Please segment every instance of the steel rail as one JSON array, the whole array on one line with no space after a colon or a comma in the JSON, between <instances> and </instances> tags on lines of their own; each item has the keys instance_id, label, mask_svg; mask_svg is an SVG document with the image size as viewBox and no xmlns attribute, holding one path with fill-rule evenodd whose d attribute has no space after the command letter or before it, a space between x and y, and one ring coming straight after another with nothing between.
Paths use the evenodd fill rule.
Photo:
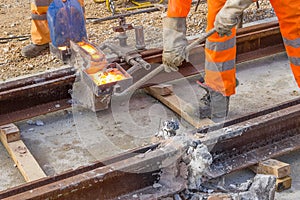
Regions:
<instances>
[{"instance_id":1,"label":"steel rail","mask_svg":"<svg viewBox=\"0 0 300 200\"><path fill-rule=\"evenodd\" d=\"M158 178L157 173L161 168L161 164L167 159L175 155L186 147L183 145L178 148L168 147L164 149L157 148L159 144L143 148L116 157L108 161L103 161L87 166L59 175L42 179L0 192L0 199L44 199L48 198L55 199L111 199L152 185ZM292 106L278 108L275 106L272 112L265 115L257 116L252 118L244 117L249 119L211 132L200 140L207 145L213 157L213 162L209 169L208 178L216 178L223 175L249 166L263 160L285 154L295 150L300 149L300 98L288 103ZM141 153L139 156L135 153ZM150 153L148 149L152 150Z\"/></svg>"},{"instance_id":2,"label":"steel rail","mask_svg":"<svg viewBox=\"0 0 300 200\"><path fill-rule=\"evenodd\" d=\"M259 162L260 161L275 157L300 149L300 108L299 99L296 99L297 104L257 117L247 120L243 122L234 124L223 129L220 129L216 131L210 132L204 142L211 150L210 150L213 156L213 163L210 167L209 178L215 178L234 171L250 166Z\"/></svg>"},{"instance_id":3,"label":"steel rail","mask_svg":"<svg viewBox=\"0 0 300 200\"><path fill-rule=\"evenodd\" d=\"M25 78L18 78L14 80L8 81L0 84L0 125L11 123L17 121L26 119L43 114L67 108L72 105L68 102L71 98L70 93L72 90L72 85L76 78L75 71L72 67L65 67L65 68ZM272 22L270 23L262 24L240 29L237 34L237 61L238 63L254 59L284 51L284 47L279 29L278 22ZM194 66L190 63L185 63L180 68L178 73L162 73L153 78L146 83L142 87L173 80L180 78L202 73L204 69L204 52L203 50L204 44L201 44L191 51L191 59L196 63ZM161 57L162 49L154 49L141 52L143 59L150 63L161 63ZM121 63L126 70L130 67L124 63Z\"/></svg>"},{"instance_id":4,"label":"steel rail","mask_svg":"<svg viewBox=\"0 0 300 200\"><path fill-rule=\"evenodd\" d=\"M275 108L274 106L267 107L257 112L253 112L243 116L234 118L233 119L229 119L224 122L220 128L220 125L218 124L214 124L209 126L205 126L194 130L190 133L194 134L199 133L205 134L209 132L209 131L216 130L221 128L226 127L239 123L246 121L250 119L262 116L264 116L270 113L275 112L279 110L294 106L300 104L300 98L298 98L292 100L277 104Z\"/></svg>"},{"instance_id":5,"label":"steel rail","mask_svg":"<svg viewBox=\"0 0 300 200\"><path fill-rule=\"evenodd\" d=\"M23 184L19 186L3 191L0 192L0 199L9 198L14 196L18 194L22 194L28 192L33 193L29 191L31 191L37 188L43 187L48 185L52 185L61 181L65 181L66 179L81 175L85 173L89 173L94 170L100 169L106 165L110 165L114 163L120 162L128 159L136 155L138 155L142 154L151 150L154 150L160 144L153 144L155 145L146 146L144 147L131 150L125 153L120 154L109 159L96 162L87 166L83 166L76 169L75 170L67 171L49 178L49 177ZM146 177L151 179L152 181L152 174L146 174ZM139 176L135 182L139 182L139 178L142 178L140 177Z\"/></svg>"}]
</instances>

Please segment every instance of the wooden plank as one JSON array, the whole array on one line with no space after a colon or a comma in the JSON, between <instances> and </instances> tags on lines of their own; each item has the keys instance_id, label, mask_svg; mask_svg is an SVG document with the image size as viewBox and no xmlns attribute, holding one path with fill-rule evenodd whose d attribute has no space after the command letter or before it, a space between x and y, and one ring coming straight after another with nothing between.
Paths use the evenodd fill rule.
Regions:
<instances>
[{"instance_id":1,"label":"wooden plank","mask_svg":"<svg viewBox=\"0 0 300 200\"><path fill-rule=\"evenodd\" d=\"M15 135L19 135L19 139L20 138L20 134L18 129L15 125L9 124L10 125L5 125L0 127L1 128L0 137L1 141L11 157L17 166L24 178L27 182L35 180L46 177L46 175L41 168L22 140L14 140L13 142L11 138L15 138ZM14 133L14 137L10 137L10 133ZM17 133L15 132L17 129Z\"/></svg>"},{"instance_id":2,"label":"wooden plank","mask_svg":"<svg viewBox=\"0 0 300 200\"><path fill-rule=\"evenodd\" d=\"M190 110L193 110L193 108L190 108L190 104L189 104L177 96L173 93L169 94L171 95L164 96L160 95L157 91L151 87L147 87L149 88L145 88L146 92L160 101L165 105L178 114L184 119L196 128L198 128L209 125L214 123L214 122L207 118L201 120L196 117L191 116L190 114Z\"/></svg>"},{"instance_id":3,"label":"wooden plank","mask_svg":"<svg viewBox=\"0 0 300 200\"><path fill-rule=\"evenodd\" d=\"M13 124L9 124L1 126L0 127L1 134L0 137L2 137L2 140L6 141L7 143L15 141L20 140L20 136L19 129Z\"/></svg>"},{"instance_id":4,"label":"wooden plank","mask_svg":"<svg viewBox=\"0 0 300 200\"><path fill-rule=\"evenodd\" d=\"M231 200L232 199L230 194L224 194L220 193L218 194L214 194L208 195L210 196L206 199L209 200Z\"/></svg>"},{"instance_id":5,"label":"wooden plank","mask_svg":"<svg viewBox=\"0 0 300 200\"><path fill-rule=\"evenodd\" d=\"M279 192L280 192L287 189L291 188L292 180L293 179L289 176L282 178L277 178L276 183L276 191Z\"/></svg>"},{"instance_id":6,"label":"wooden plank","mask_svg":"<svg viewBox=\"0 0 300 200\"><path fill-rule=\"evenodd\" d=\"M249 168L252 170L256 173L259 174L265 174L274 175L278 178L282 178L287 176L291 174L291 169L289 164L273 159L268 159L257 164Z\"/></svg>"},{"instance_id":7,"label":"wooden plank","mask_svg":"<svg viewBox=\"0 0 300 200\"><path fill-rule=\"evenodd\" d=\"M162 96L164 96L171 95L173 92L173 86L169 84L158 84L160 85L155 85L150 87L153 92L157 93Z\"/></svg>"}]
</instances>

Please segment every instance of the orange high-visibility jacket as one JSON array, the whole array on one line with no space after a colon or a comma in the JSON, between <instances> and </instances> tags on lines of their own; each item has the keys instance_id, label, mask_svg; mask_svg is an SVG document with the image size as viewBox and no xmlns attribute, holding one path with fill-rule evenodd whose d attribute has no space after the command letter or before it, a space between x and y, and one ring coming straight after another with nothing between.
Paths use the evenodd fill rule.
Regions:
<instances>
[{"instance_id":1,"label":"orange high-visibility jacket","mask_svg":"<svg viewBox=\"0 0 300 200\"><path fill-rule=\"evenodd\" d=\"M50 34L48 26L47 17L46 12L47 14L48 7L52 1L53 0L35 0L31 2L31 15L32 19L31 30L31 38L33 43L39 45L45 44L50 42ZM84 3L84 0L78 0L78 1L83 7Z\"/></svg>"},{"instance_id":2,"label":"orange high-visibility jacket","mask_svg":"<svg viewBox=\"0 0 300 200\"><path fill-rule=\"evenodd\" d=\"M236 29L233 27L231 36L219 37L217 33L212 35L206 40L205 49L205 83L214 90L222 93L223 95L228 96L235 94L236 78L235 80L236 40ZM298 85L300 88L300 0L270 0L278 18L281 32L287 53L289 57L291 68ZM169 0L167 17L187 17L191 4L191 0ZM215 18L220 9L224 6L226 0L207 0L208 11L207 18L207 30L213 29Z\"/></svg>"}]
</instances>

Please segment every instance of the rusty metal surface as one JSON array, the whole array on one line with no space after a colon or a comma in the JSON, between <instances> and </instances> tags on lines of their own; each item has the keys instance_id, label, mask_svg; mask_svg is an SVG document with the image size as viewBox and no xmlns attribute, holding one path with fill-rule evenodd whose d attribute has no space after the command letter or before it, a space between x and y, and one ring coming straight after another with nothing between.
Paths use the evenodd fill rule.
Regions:
<instances>
[{"instance_id":1,"label":"rusty metal surface","mask_svg":"<svg viewBox=\"0 0 300 200\"><path fill-rule=\"evenodd\" d=\"M176 148L170 145L168 147L154 151L146 153L148 155L141 157L140 155L130 154L131 156L123 160L114 162L105 166L100 167L79 173L76 173L70 176L54 181L52 177L39 180L31 183L27 183L25 187L21 186L0 192L0 199L48 199L108 199L115 198L121 195L152 185L157 179L160 168L166 160L173 156L178 157L177 153L181 153L181 148Z\"/></svg>"},{"instance_id":2,"label":"rusty metal surface","mask_svg":"<svg viewBox=\"0 0 300 200\"><path fill-rule=\"evenodd\" d=\"M157 148L158 144L153 144L155 145L151 145L134 149L129 151L110 158L110 159L105 160L96 162L87 166L83 166L78 168L75 170L70 170L54 176L49 178L45 178L35 181L30 182L4 191L0 192L0 199L12 196L29 191L29 192L35 188L41 187L47 185L48 185L59 182L71 177L78 175L103 167L107 165L125 160L138 154L142 154L150 150L155 150L153 149Z\"/></svg>"},{"instance_id":3,"label":"rusty metal surface","mask_svg":"<svg viewBox=\"0 0 300 200\"><path fill-rule=\"evenodd\" d=\"M250 113L246 115L239 117L231 119L225 121L221 126L217 124L209 126L210 127L203 127L196 129L191 132L192 134L199 133L208 133L208 131L210 131L220 129L224 127L226 127L239 123L249 120L253 118L264 116L269 114L270 113L274 112L290 107L300 104L300 98L297 98L295 99L277 104L274 108L274 106L266 107L263 109L257 112Z\"/></svg>"},{"instance_id":4,"label":"rusty metal surface","mask_svg":"<svg viewBox=\"0 0 300 200\"><path fill-rule=\"evenodd\" d=\"M1 83L0 92L8 91L22 87L39 83L43 83L43 82L56 79L67 76L71 75L75 75L74 74L75 71L73 67L67 66L62 66L62 69L59 69L55 70L45 73L38 74L34 76L29 76L24 78L18 79L13 79L9 81L3 82Z\"/></svg>"},{"instance_id":5,"label":"rusty metal surface","mask_svg":"<svg viewBox=\"0 0 300 200\"><path fill-rule=\"evenodd\" d=\"M75 74L60 77L56 77L52 79L34 83L18 87L19 86L13 87L11 83L9 83L4 87L8 87L11 89L0 91L0 123L1 125L32 117L70 107L71 104L67 102L71 98L69 93L72 88L72 84L75 79ZM21 86L24 82L20 80L16 83Z\"/></svg>"},{"instance_id":6,"label":"rusty metal surface","mask_svg":"<svg viewBox=\"0 0 300 200\"><path fill-rule=\"evenodd\" d=\"M211 148L211 152L213 156L213 163L210 168L210 177L213 178L218 177L233 171L244 168L264 160L284 154L295 150L300 149L300 103L268 114L253 118L248 120L210 133L204 142Z\"/></svg>"},{"instance_id":7,"label":"rusty metal surface","mask_svg":"<svg viewBox=\"0 0 300 200\"><path fill-rule=\"evenodd\" d=\"M83 199L81 200L90 199L110 199L115 198L120 195L125 194L130 191L133 191L147 186L153 184L157 177L153 175L152 176L153 172L143 173L129 173L121 171L113 170L108 166L84 173L56 182L39 187L34 188L31 190L5 197L6 195L0 194L1 199L11 200L28 199L77 199L75 200Z\"/></svg>"},{"instance_id":8,"label":"rusty metal surface","mask_svg":"<svg viewBox=\"0 0 300 200\"><path fill-rule=\"evenodd\" d=\"M64 105L59 108L52 106L50 110L48 106L58 104L57 102L65 102L71 98L70 94L75 77L75 70L71 67L68 68L20 79L0 84L0 125L9 123L25 119L52 111L67 108L69 105ZM278 24L277 22L271 22L273 23L262 24L242 29L239 30L237 36L237 63L273 54L284 50ZM201 73L203 73L204 67L204 59L203 44L191 51L191 63L185 63L180 68L178 73L162 73L150 80L141 87L143 87ZM161 63L161 49L153 49L140 52L144 60L150 63ZM122 67L128 69L129 66L121 63ZM136 81L141 77L135 76L133 81ZM29 116L25 115L29 110L31 111Z\"/></svg>"}]
</instances>

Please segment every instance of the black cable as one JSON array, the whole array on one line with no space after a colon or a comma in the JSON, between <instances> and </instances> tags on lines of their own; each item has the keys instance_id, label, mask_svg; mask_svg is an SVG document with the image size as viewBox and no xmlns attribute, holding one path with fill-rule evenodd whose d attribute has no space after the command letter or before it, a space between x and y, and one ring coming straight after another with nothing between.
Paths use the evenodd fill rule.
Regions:
<instances>
[{"instance_id":1,"label":"black cable","mask_svg":"<svg viewBox=\"0 0 300 200\"><path fill-rule=\"evenodd\" d=\"M20 38L25 39L29 39L30 35L25 35L21 36L17 36L7 37L2 37L1 36L0 41L5 40L20 39Z\"/></svg>"},{"instance_id":2,"label":"black cable","mask_svg":"<svg viewBox=\"0 0 300 200\"><path fill-rule=\"evenodd\" d=\"M199 4L200 5L201 0L198 0L195 8L195 13L198 9Z\"/></svg>"},{"instance_id":3,"label":"black cable","mask_svg":"<svg viewBox=\"0 0 300 200\"><path fill-rule=\"evenodd\" d=\"M115 15L102 18L88 18L86 19L92 23L99 23L105 21L111 20L113 19L117 19L121 17L127 17L133 15L144 13L151 12L155 12L160 10L157 8L150 8L148 9L140 10L128 13L123 14L119 14Z\"/></svg>"}]
</instances>

